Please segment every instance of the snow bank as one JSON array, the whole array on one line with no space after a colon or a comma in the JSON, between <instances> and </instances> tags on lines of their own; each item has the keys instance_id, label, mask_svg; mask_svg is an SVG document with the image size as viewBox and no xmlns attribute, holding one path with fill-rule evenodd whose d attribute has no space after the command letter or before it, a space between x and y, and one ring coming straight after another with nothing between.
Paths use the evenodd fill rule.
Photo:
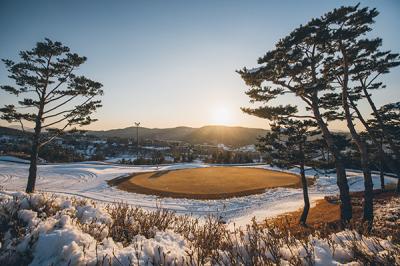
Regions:
<instances>
[{"instance_id":1,"label":"snow bank","mask_svg":"<svg viewBox=\"0 0 400 266\"><path fill-rule=\"evenodd\" d=\"M8 196L1 196L3 210L9 211L11 220L13 211L16 211L16 220L22 223L27 234L12 238L11 233L7 232L2 240L2 247L14 252L15 256L23 256L28 254L33 258L29 265L94 265L103 261L105 265L112 264L118 261L124 265L129 265L136 263L143 265L154 260L169 264L185 256L186 242L184 238L170 230L156 232L154 238L148 239L138 234L131 245L125 246L108 237L107 227L113 222L110 216L103 207L96 206L87 201L64 199L60 197L55 198L45 194L37 194L30 196L20 193L14 193L12 198ZM93 226L93 224L97 225L93 231L85 229L87 225ZM106 229L104 234L98 234L98 228ZM0 256L0 262L5 258ZM1 254L4 255L5 249Z\"/></svg>"},{"instance_id":2,"label":"snow bank","mask_svg":"<svg viewBox=\"0 0 400 266\"><path fill-rule=\"evenodd\" d=\"M17 157L11 156L0 156L0 161L10 162L21 163L30 163L30 161L28 160L22 159Z\"/></svg>"},{"instance_id":3,"label":"snow bank","mask_svg":"<svg viewBox=\"0 0 400 266\"><path fill-rule=\"evenodd\" d=\"M107 206L100 205L90 201L44 194L27 195L23 193L14 193L12 196L0 196L1 232L0 264L18 264L41 265L136 265L161 264L165 265L206 264L224 263L230 264L234 261L244 260L245 264L253 263L256 256L263 263L276 263L287 264L297 261L305 264L311 262L317 265L337 265L343 263L351 263L351 265L361 265L361 258L373 259L376 263L389 261L400 264L399 247L388 240L370 236L366 237L354 231L343 231L323 238L316 235L303 239L296 239L284 232L278 232L271 229L260 228L253 224L244 231L230 231L222 224L201 225L190 217L177 225L174 217L170 216L169 226L163 230L152 229L151 223L166 216L162 214L140 213L147 216L150 227L155 233L149 238L139 234L120 242L114 239L121 236L110 231L113 224L117 222L107 210ZM395 207L396 202L389 204L389 209ZM385 215L385 209L380 209L381 215ZM135 216L122 218L135 220Z\"/></svg>"}]
</instances>

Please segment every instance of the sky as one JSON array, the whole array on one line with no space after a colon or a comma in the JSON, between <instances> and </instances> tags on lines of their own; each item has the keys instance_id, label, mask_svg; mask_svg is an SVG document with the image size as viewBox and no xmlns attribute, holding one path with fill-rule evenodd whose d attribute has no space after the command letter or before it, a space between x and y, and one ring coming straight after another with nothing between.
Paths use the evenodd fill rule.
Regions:
<instances>
[{"instance_id":1,"label":"sky","mask_svg":"<svg viewBox=\"0 0 400 266\"><path fill-rule=\"evenodd\" d=\"M235 70L257 66L257 59L273 47L276 42L296 27L336 7L361 2L362 6L376 7L380 13L376 20L372 35L383 37L383 48L400 53L400 1L395 0L369 1L227 1L43 1L16 1L0 0L0 58L17 60L19 51L32 49L37 41L41 41L46 37L69 46L73 52L86 56L89 60L78 70L82 74L104 84L103 106L94 116L100 120L87 128L96 130L129 127L137 120L145 127L160 128L180 126L200 127L205 125L216 124L263 128L268 128L268 121L242 113L240 107L251 106L245 92L247 88ZM378 106L400 100L400 66L383 78L388 88L372 95ZM11 84L4 65L0 65L0 85ZM13 101L13 96L0 91L0 107ZM281 104L293 103L291 98L283 98ZM338 123L332 126L339 131L345 125ZM370 113L366 105L362 105L363 112Z\"/></svg>"}]
</instances>

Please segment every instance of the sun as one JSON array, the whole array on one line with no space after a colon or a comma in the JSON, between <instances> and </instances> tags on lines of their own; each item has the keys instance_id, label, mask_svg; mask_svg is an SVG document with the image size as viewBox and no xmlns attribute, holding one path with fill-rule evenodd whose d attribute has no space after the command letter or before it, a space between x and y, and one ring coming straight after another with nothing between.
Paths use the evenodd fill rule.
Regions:
<instances>
[{"instance_id":1,"label":"sun","mask_svg":"<svg viewBox=\"0 0 400 266\"><path fill-rule=\"evenodd\" d=\"M219 106L213 110L212 116L212 122L219 125L226 125L231 123L232 121L232 112L225 106Z\"/></svg>"}]
</instances>

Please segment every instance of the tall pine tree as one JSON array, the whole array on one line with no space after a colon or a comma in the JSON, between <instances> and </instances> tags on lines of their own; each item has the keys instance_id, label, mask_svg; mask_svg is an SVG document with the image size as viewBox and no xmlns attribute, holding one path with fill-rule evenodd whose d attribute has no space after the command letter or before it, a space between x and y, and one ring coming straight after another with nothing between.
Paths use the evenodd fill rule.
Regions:
<instances>
[{"instance_id":1,"label":"tall pine tree","mask_svg":"<svg viewBox=\"0 0 400 266\"><path fill-rule=\"evenodd\" d=\"M329 35L325 41L328 55L325 60L324 65L324 70L332 83L337 84L340 91L341 100L341 104L344 111L344 117L353 140L357 146L361 159L361 167L363 172L365 189L364 198L364 214L363 218L372 226L373 214L373 185L367 146L356 129L351 109L350 102L352 96L351 77L351 70L358 55L357 42L360 37L370 30L369 24L373 21L373 18L377 15L375 10L363 9L358 9L358 5L353 7L343 7L336 9L322 17L323 22Z\"/></svg>"},{"instance_id":2,"label":"tall pine tree","mask_svg":"<svg viewBox=\"0 0 400 266\"><path fill-rule=\"evenodd\" d=\"M308 191L308 187L306 175L306 166L315 165L322 156L317 147L318 142L311 139L320 133L314 120L309 120L279 119L279 120L271 124L271 131L259 139L258 149L262 152L266 152L270 163L279 167L287 169L297 167L300 169L300 175L303 192L304 206L303 211L299 220L299 224L306 225L306 222L310 206Z\"/></svg>"},{"instance_id":3,"label":"tall pine tree","mask_svg":"<svg viewBox=\"0 0 400 266\"><path fill-rule=\"evenodd\" d=\"M371 26L374 22L374 18L379 14L376 9L362 8L357 5L352 7L342 7L327 14L321 19L326 25L326 31L330 34L326 41L328 55L325 62L325 69L332 83L337 84L340 90L341 104L345 114L345 119L353 140L357 146L361 159L361 167L363 171L365 188L364 199L364 214L363 218L371 224L373 219L373 185L370 167L370 159L367 144L356 130L352 109L356 112L356 116L362 123L367 130L370 131L369 127L357 106L356 102L364 97L367 99L374 111L374 104L367 89L377 89L381 87L382 83L376 82L376 78L383 73L388 73L391 68L396 66L400 63L398 55L387 52L378 51L382 41L380 38L374 39L366 39L365 35L372 30ZM378 140L374 138L372 132L369 132L374 143L377 148L381 147Z\"/></svg>"},{"instance_id":4,"label":"tall pine tree","mask_svg":"<svg viewBox=\"0 0 400 266\"><path fill-rule=\"evenodd\" d=\"M269 119L273 118L278 115L294 118L304 118L316 120L328 148L334 158L341 203L341 218L344 223L352 219L352 208L345 168L344 159L337 146L333 135L328 126L328 121L340 115L332 109L328 110L333 105L337 106L337 95L329 93L334 89L329 82L323 69L324 58L326 53L326 45L324 40L328 37L324 24L320 19L314 19L305 25L299 27L277 42L274 49L268 52L258 60L259 67L254 69L244 68L238 72L251 88L246 93L250 98L252 102L260 102L264 105L257 109L243 108L243 112ZM286 94L292 94L306 105L306 110L303 115L298 115L296 106L290 105L271 105L271 101Z\"/></svg>"},{"instance_id":5,"label":"tall pine tree","mask_svg":"<svg viewBox=\"0 0 400 266\"><path fill-rule=\"evenodd\" d=\"M399 166L393 163L399 156L399 151L389 133L381 115L375 105L371 97L370 90L385 87L376 79L383 74L388 73L390 69L400 64L399 55L389 52L380 52L381 39L366 39L365 34L369 32L378 13L375 9L361 8L357 5L338 8L296 29L277 43L274 49L258 60L260 67L249 70L245 68L239 72L248 85L252 87L247 93L253 101L259 101L266 104L263 109L253 110L245 108L245 112L256 115L267 112L271 117L276 113L294 114L292 106L271 106L269 102L279 96L286 94L293 94L307 105L305 114L317 122L327 145L335 160L338 183L342 203L341 212L343 220L351 219L351 209L347 181L344 168L344 160L327 125L328 121L335 119L345 120L361 158L361 165L364 175L365 184L364 219L372 224L373 214L373 186L370 168L370 159L367 144L356 129L355 119L359 120L370 134L375 145L379 150L379 139L374 138L363 115L357 107L358 100L366 99L370 105L384 137L391 147L394 158L381 151L390 168L399 174Z\"/></svg>"},{"instance_id":6,"label":"tall pine tree","mask_svg":"<svg viewBox=\"0 0 400 266\"><path fill-rule=\"evenodd\" d=\"M385 105L376 110L376 116L375 116L375 112L371 114L375 117L374 118L367 121L372 133L376 138L381 140L380 146L381 144L380 151L384 154L381 154L383 162L388 166L390 170L399 168L400 162L399 152L400 148L400 102L396 102ZM400 177L399 173L396 173L398 178L396 191L400 194ZM377 117L379 117L379 121L378 121Z\"/></svg>"},{"instance_id":7,"label":"tall pine tree","mask_svg":"<svg viewBox=\"0 0 400 266\"><path fill-rule=\"evenodd\" d=\"M34 130L32 141L28 182L26 192L34 192L36 180L38 153L40 148L62 134L65 130L75 126L85 126L97 120L90 116L97 108L101 107L101 100L96 100L96 96L103 95L102 84L82 76L78 76L73 73L86 61L86 57L82 57L75 53L70 53L70 49L59 42L54 42L46 38L44 42L38 42L32 50L19 52L21 62L15 62L11 60L3 60L8 70L10 79L14 80L16 86L5 85L0 88L18 97L23 97L17 105L9 104L0 109L2 119L12 122L19 122L24 130L24 123L29 122L34 124ZM49 131L45 135L43 130Z\"/></svg>"}]
</instances>

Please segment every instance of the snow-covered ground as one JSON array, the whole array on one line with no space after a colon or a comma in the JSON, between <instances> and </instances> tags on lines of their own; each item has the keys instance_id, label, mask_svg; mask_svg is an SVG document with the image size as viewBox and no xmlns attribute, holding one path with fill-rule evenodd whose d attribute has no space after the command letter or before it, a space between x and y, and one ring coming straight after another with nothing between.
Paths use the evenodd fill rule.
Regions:
<instances>
[{"instance_id":1,"label":"snow-covered ground","mask_svg":"<svg viewBox=\"0 0 400 266\"><path fill-rule=\"evenodd\" d=\"M400 265L399 246L392 242L390 237L371 236L361 235L355 231L345 230L322 237L316 234L304 239L297 239L284 232L250 225L244 230L229 231L219 223L203 224L192 223L192 218L181 220L173 215L168 215L168 221L165 225L160 219L154 219L155 215L160 218L163 214L136 212L134 208L125 212L116 205L108 209L90 201L82 201L62 196L54 197L45 193L28 195L17 191L11 196L0 195L0 207L3 221L7 221L0 238L0 262L4 265L133 265L254 265L290 265L294 264L323 266L332 265ZM385 222L393 223L399 216L399 198L394 198L388 202L375 207L379 213L382 224L376 223L375 227L385 229Z\"/></svg>"},{"instance_id":2,"label":"snow-covered ground","mask_svg":"<svg viewBox=\"0 0 400 266\"><path fill-rule=\"evenodd\" d=\"M157 167L153 166L124 166L112 164L95 162L85 162L83 163L52 164L38 165L38 176L36 185L37 191L53 192L59 194L79 196L103 202L122 202L142 207L146 209L153 209L159 206L174 211L179 214L191 214L198 217L203 217L209 214L219 215L229 222L233 222L237 225L248 224L252 217L259 219L276 216L285 212L297 210L302 207L303 202L301 189L283 188L267 189L265 193L243 197L220 200L201 200L162 198L154 196L125 192L107 185L106 181L121 176L128 175L135 172L140 172L160 170L170 170L186 168L209 167L209 165L200 163L166 165ZM0 161L0 184L4 190L0 193L7 193L24 190L27 180L29 164L17 163L8 161ZM313 202L327 195L338 194L335 175L331 174L326 176L319 176L314 184L309 190L311 201ZM362 174L354 171L348 171L349 184L351 191L359 191L364 189ZM379 188L379 175L373 175L374 186ZM272 169L269 165L258 165L253 167ZM385 182L389 183L397 181L393 178L387 177ZM310 171L306 173L314 177L314 172ZM297 172L294 168L291 172Z\"/></svg>"},{"instance_id":3,"label":"snow-covered ground","mask_svg":"<svg viewBox=\"0 0 400 266\"><path fill-rule=\"evenodd\" d=\"M3 221L8 221L0 239L0 262L4 265L168 265L288 265L294 264L323 266L330 265L400 265L399 246L392 242L391 237L361 235L355 231L346 230L334 233L332 230L325 238L315 234L302 239L288 236L287 232L260 227L253 223L244 230L237 229L227 231L224 225L217 223L198 224L192 220L183 220L185 226L173 215L169 215L168 224L160 223L161 219L154 219L154 217L164 217L163 214L136 212L134 208L126 211L115 205L109 209L90 201L83 201L61 196L54 197L45 193L28 195L17 191L10 196L0 195L0 206ZM394 198L387 202L374 205L380 217L374 226L377 230L386 229L392 224L394 229L399 216L399 198Z\"/></svg>"},{"instance_id":4,"label":"snow-covered ground","mask_svg":"<svg viewBox=\"0 0 400 266\"><path fill-rule=\"evenodd\" d=\"M113 163L117 163L122 160L124 159L125 160L132 160L132 161L136 160L137 156L135 155L120 155L122 156L115 157L111 157L106 159L105 162Z\"/></svg>"}]
</instances>

